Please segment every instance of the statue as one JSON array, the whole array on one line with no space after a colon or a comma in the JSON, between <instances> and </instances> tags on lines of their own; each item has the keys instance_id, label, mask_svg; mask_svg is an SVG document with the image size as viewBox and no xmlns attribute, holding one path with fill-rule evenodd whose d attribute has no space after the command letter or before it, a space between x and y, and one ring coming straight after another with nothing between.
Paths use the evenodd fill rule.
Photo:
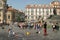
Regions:
<instances>
[{"instance_id":1,"label":"statue","mask_svg":"<svg viewBox=\"0 0 60 40\"><path fill-rule=\"evenodd\" d=\"M54 15L57 15L56 8L54 6L53 11Z\"/></svg>"}]
</instances>

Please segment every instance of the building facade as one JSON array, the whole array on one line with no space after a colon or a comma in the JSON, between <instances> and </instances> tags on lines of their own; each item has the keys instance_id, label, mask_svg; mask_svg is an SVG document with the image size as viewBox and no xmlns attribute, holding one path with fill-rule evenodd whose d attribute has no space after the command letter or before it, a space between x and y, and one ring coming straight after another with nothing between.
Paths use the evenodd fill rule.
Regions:
<instances>
[{"instance_id":1,"label":"building facade","mask_svg":"<svg viewBox=\"0 0 60 40\"><path fill-rule=\"evenodd\" d=\"M55 15L60 15L60 1L56 0L53 1L49 4L46 5L46 4L41 5L41 4L36 5L38 4L33 4L27 5L25 10L26 20L28 22L37 22L41 19L46 20L50 15L54 15L57 14ZM55 12L56 13L54 13L54 12Z\"/></svg>"},{"instance_id":2,"label":"building facade","mask_svg":"<svg viewBox=\"0 0 60 40\"><path fill-rule=\"evenodd\" d=\"M0 24L4 23L5 21L5 15L6 5L6 1L8 0L0 0Z\"/></svg>"},{"instance_id":3,"label":"building facade","mask_svg":"<svg viewBox=\"0 0 60 40\"><path fill-rule=\"evenodd\" d=\"M15 16L14 14L15 17L14 21L17 22L24 22L25 20L25 15L23 11L17 10L15 8L14 12Z\"/></svg>"},{"instance_id":4,"label":"building facade","mask_svg":"<svg viewBox=\"0 0 60 40\"><path fill-rule=\"evenodd\" d=\"M8 7L6 14L5 20L6 18L6 24L9 24L13 22L15 20L12 20L15 18L14 13L14 9L10 6L11 7ZM13 17L14 17L14 18L13 18Z\"/></svg>"},{"instance_id":5,"label":"building facade","mask_svg":"<svg viewBox=\"0 0 60 40\"><path fill-rule=\"evenodd\" d=\"M19 22L24 21L25 17L24 19L25 14L22 12L13 8L10 6L7 8L6 16L5 20L6 18L6 24L10 24L15 22Z\"/></svg>"},{"instance_id":6,"label":"building facade","mask_svg":"<svg viewBox=\"0 0 60 40\"><path fill-rule=\"evenodd\" d=\"M7 24L11 24L13 22L19 22L17 21L18 19L17 20L18 16L20 18L19 21L22 20L20 19L24 20L24 15L25 16L23 12L20 11L13 8L11 7L13 6L8 6L7 1L7 0L0 0L0 25ZM22 19L22 18L23 18L23 19Z\"/></svg>"}]
</instances>

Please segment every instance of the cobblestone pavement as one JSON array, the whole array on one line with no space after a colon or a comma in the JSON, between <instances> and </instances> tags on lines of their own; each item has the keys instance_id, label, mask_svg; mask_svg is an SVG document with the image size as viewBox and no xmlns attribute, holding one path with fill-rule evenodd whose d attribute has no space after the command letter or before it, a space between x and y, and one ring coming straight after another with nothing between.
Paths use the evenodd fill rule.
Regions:
<instances>
[{"instance_id":1,"label":"cobblestone pavement","mask_svg":"<svg viewBox=\"0 0 60 40\"><path fill-rule=\"evenodd\" d=\"M43 29L39 31L42 31L40 32L42 33L38 34L37 35L36 30L32 29L21 29L17 27L14 27L13 25L12 29L13 27L13 31L17 33L18 37L8 37L8 28L10 27L7 26L3 26L6 28L4 29L3 30L0 26L0 40L60 40L60 30L58 31L53 32L52 29L53 28L48 28L47 31L48 35L46 36L43 35ZM30 32L30 35L26 35L26 32Z\"/></svg>"}]
</instances>

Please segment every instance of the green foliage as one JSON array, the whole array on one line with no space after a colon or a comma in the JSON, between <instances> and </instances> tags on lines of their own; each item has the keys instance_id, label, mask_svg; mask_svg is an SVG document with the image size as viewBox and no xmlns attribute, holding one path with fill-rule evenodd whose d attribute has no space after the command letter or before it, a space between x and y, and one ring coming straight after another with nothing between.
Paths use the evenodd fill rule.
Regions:
<instances>
[{"instance_id":1,"label":"green foliage","mask_svg":"<svg viewBox=\"0 0 60 40\"><path fill-rule=\"evenodd\" d=\"M19 16L17 18L18 23L19 21L20 23L20 19L21 20Z\"/></svg>"},{"instance_id":2,"label":"green foliage","mask_svg":"<svg viewBox=\"0 0 60 40\"><path fill-rule=\"evenodd\" d=\"M17 21L20 22L24 22L25 20L23 17L19 16L17 16Z\"/></svg>"}]
</instances>

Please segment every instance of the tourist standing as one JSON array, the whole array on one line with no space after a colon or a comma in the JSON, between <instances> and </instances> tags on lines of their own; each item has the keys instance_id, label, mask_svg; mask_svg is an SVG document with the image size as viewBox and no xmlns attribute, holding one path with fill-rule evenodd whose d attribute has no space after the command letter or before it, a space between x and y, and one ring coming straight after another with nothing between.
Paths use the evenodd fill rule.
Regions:
<instances>
[{"instance_id":1,"label":"tourist standing","mask_svg":"<svg viewBox=\"0 0 60 40\"><path fill-rule=\"evenodd\" d=\"M59 30L59 26L57 22L55 26L56 30Z\"/></svg>"},{"instance_id":2,"label":"tourist standing","mask_svg":"<svg viewBox=\"0 0 60 40\"><path fill-rule=\"evenodd\" d=\"M55 26L56 25L52 24L53 32L55 30Z\"/></svg>"},{"instance_id":3,"label":"tourist standing","mask_svg":"<svg viewBox=\"0 0 60 40\"><path fill-rule=\"evenodd\" d=\"M47 24L48 23L44 22L44 35L47 35Z\"/></svg>"},{"instance_id":4,"label":"tourist standing","mask_svg":"<svg viewBox=\"0 0 60 40\"><path fill-rule=\"evenodd\" d=\"M37 32L35 33L40 33L40 24L38 22L36 25L37 30L36 28Z\"/></svg>"}]
</instances>

